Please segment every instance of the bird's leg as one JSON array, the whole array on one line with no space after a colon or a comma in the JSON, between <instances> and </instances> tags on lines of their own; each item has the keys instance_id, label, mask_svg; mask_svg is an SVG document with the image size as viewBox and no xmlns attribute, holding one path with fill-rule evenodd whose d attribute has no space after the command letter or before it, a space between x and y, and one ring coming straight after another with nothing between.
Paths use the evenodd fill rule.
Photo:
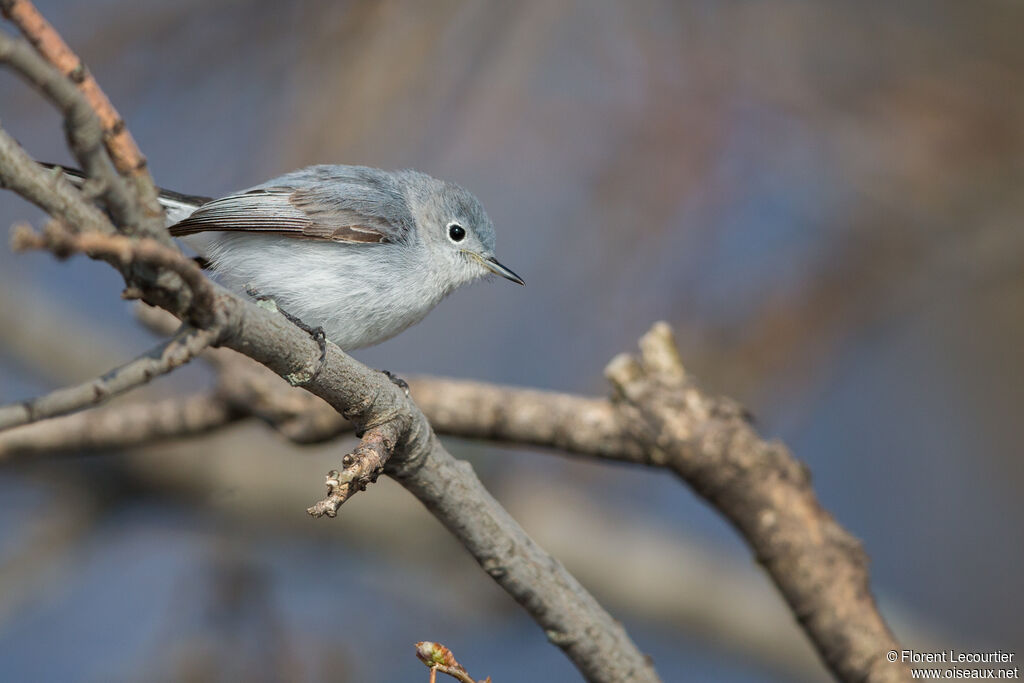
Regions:
<instances>
[{"instance_id":1,"label":"bird's leg","mask_svg":"<svg viewBox=\"0 0 1024 683\"><path fill-rule=\"evenodd\" d=\"M277 311L293 324L311 336L318 346L320 351L319 359L313 372L299 378L293 374L286 378L294 386L301 386L312 382L318 377L326 363L327 350L325 333L322 327L318 326L314 328L307 324L298 317L290 313L278 305L276 301L272 296L264 295L250 285L245 285L246 293L258 301L271 303Z\"/></svg>"},{"instance_id":2,"label":"bird's leg","mask_svg":"<svg viewBox=\"0 0 1024 683\"><path fill-rule=\"evenodd\" d=\"M258 301L271 303L276 310L288 320L311 336L317 343L320 349L320 355L316 369L309 377L296 381L292 378L287 379L295 386L300 386L309 383L316 379L324 367L326 360L326 338L322 327L318 326L314 328L308 325L299 318L280 307L272 296L264 295L250 285L245 285L246 293ZM380 370L390 381L403 390L406 396L410 396L409 385L404 379L387 370Z\"/></svg>"},{"instance_id":3,"label":"bird's leg","mask_svg":"<svg viewBox=\"0 0 1024 683\"><path fill-rule=\"evenodd\" d=\"M390 381L403 390L406 396L410 397L410 391L408 383L402 378L387 370L380 370Z\"/></svg>"}]
</instances>

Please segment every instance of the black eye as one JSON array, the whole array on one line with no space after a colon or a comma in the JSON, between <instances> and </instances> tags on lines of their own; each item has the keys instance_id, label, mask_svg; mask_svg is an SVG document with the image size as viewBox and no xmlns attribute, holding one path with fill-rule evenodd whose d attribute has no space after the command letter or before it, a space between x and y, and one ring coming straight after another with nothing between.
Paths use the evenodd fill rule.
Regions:
<instances>
[{"instance_id":1,"label":"black eye","mask_svg":"<svg viewBox=\"0 0 1024 683\"><path fill-rule=\"evenodd\" d=\"M462 226L456 223L452 223L448 225L448 233L451 240L455 242L460 242L466 237L466 231Z\"/></svg>"}]
</instances>

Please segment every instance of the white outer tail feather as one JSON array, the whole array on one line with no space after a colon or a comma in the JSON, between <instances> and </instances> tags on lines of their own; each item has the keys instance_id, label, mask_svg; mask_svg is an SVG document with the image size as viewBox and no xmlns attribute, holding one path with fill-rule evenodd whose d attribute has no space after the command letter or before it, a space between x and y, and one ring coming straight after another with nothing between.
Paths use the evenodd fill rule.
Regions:
<instances>
[{"instance_id":1,"label":"white outer tail feather","mask_svg":"<svg viewBox=\"0 0 1024 683\"><path fill-rule=\"evenodd\" d=\"M210 200L204 197L194 197L159 188L158 200L165 210L166 220L164 224L168 227L188 217L200 206ZM42 165L48 168L61 168L65 179L75 186L81 188L85 181L85 175L75 169L71 169L55 164L43 163Z\"/></svg>"}]
</instances>

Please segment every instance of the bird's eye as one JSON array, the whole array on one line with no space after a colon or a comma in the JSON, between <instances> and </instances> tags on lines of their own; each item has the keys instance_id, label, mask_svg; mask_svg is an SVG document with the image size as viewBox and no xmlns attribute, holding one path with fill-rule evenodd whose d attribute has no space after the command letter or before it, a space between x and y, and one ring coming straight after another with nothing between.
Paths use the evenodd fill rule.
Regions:
<instances>
[{"instance_id":1,"label":"bird's eye","mask_svg":"<svg viewBox=\"0 0 1024 683\"><path fill-rule=\"evenodd\" d=\"M460 242L466 237L466 230L460 225L456 223L450 223L448 226L448 235L453 242Z\"/></svg>"}]
</instances>

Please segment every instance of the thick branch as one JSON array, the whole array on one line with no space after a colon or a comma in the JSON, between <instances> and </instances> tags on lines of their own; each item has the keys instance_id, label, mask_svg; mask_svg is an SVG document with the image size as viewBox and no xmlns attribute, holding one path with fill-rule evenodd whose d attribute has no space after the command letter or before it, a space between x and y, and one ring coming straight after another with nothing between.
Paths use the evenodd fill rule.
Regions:
<instances>
[{"instance_id":1,"label":"thick branch","mask_svg":"<svg viewBox=\"0 0 1024 683\"><path fill-rule=\"evenodd\" d=\"M431 377L414 377L408 381L413 397L438 433L461 437L550 448L615 460L642 462L645 458L643 445L637 442L628 428L628 416L623 415L613 403L605 399L491 384L473 381Z\"/></svg>"},{"instance_id":2,"label":"thick branch","mask_svg":"<svg viewBox=\"0 0 1024 683\"><path fill-rule=\"evenodd\" d=\"M568 572L561 563L538 546L484 488L468 463L455 460L440 444L434 435L430 434L431 447L423 450L418 457L389 461L384 470L419 499L473 555L484 570L524 607L543 628L549 640L564 650L589 681L629 681L658 680L651 663L643 657L637 657L626 632L618 622L595 621L595 615L604 613L603 608Z\"/></svg>"},{"instance_id":3,"label":"thick branch","mask_svg":"<svg viewBox=\"0 0 1024 683\"><path fill-rule=\"evenodd\" d=\"M325 400L360 429L371 430L397 420L401 437L384 469L424 503L502 587L516 598L590 681L658 681L657 674L623 629L555 559L542 550L489 494L466 463L456 461L433 434L425 417L408 397L388 379L354 360L329 343L323 370L304 387ZM317 344L283 317L225 292L221 302L227 326L222 344L250 356L283 377L298 375L320 356Z\"/></svg>"},{"instance_id":4,"label":"thick branch","mask_svg":"<svg viewBox=\"0 0 1024 683\"><path fill-rule=\"evenodd\" d=\"M216 339L216 332L184 327L175 336L146 353L100 377L78 385L59 389L44 396L27 401L0 406L0 431L52 417L66 414L96 405L148 382L155 377L165 374L193 359Z\"/></svg>"},{"instance_id":5,"label":"thick branch","mask_svg":"<svg viewBox=\"0 0 1024 683\"><path fill-rule=\"evenodd\" d=\"M812 489L808 470L780 443L763 441L751 427L746 413L734 402L704 394L683 371L669 327L661 322L642 338L640 359L621 355L605 371L616 390L618 405L629 418L630 432L644 448L649 462L669 467L734 524L774 581L830 670L843 681L903 681L908 673L905 667L886 662L886 652L900 649L878 611L870 588L866 557L859 541L842 528L820 505Z\"/></svg>"}]
</instances>

